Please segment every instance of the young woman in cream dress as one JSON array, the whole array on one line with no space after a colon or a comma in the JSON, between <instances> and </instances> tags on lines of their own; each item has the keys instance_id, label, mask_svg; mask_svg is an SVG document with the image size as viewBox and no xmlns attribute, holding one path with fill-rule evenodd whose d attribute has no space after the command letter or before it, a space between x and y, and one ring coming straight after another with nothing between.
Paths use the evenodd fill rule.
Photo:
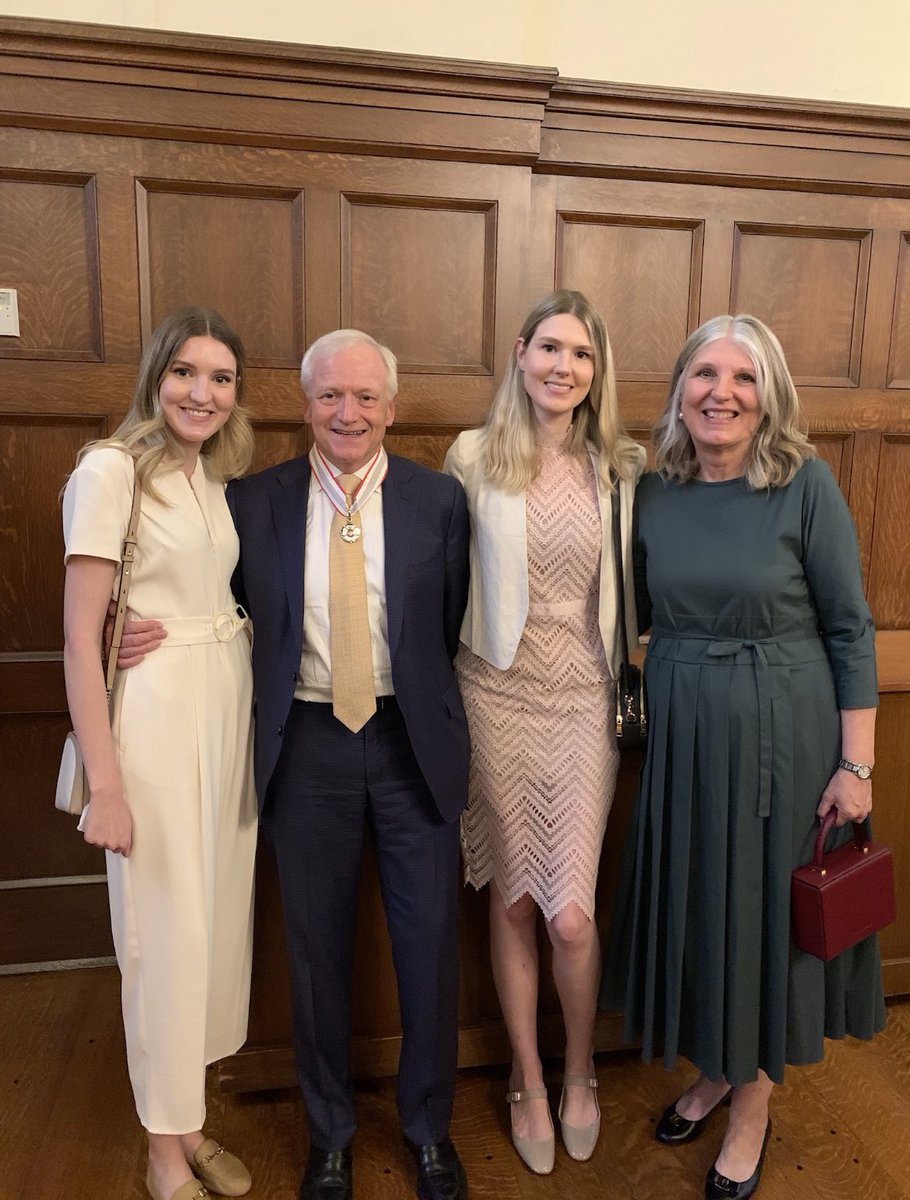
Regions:
<instances>
[{"instance_id":1,"label":"young woman in cream dress","mask_svg":"<svg viewBox=\"0 0 910 1200\"><path fill-rule=\"evenodd\" d=\"M87 842L106 849L113 934L120 972L129 1070L138 1113L150 1143L147 1187L154 1200L196 1200L209 1192L242 1196L251 1183L244 1164L202 1134L206 1065L239 1049L246 1036L251 959L252 891L257 818L251 773L252 688L249 635L229 589L239 545L224 497L224 482L247 469L253 438L242 407L243 353L239 339L216 313L186 308L156 328L143 357L131 408L112 438L86 446L65 489L65 673L71 715L84 755L91 800L80 824ZM167 635L159 651L116 677L109 721L100 653L103 625L116 582L135 482L142 487L137 548L129 595L131 615L160 617Z\"/></svg>"}]
</instances>

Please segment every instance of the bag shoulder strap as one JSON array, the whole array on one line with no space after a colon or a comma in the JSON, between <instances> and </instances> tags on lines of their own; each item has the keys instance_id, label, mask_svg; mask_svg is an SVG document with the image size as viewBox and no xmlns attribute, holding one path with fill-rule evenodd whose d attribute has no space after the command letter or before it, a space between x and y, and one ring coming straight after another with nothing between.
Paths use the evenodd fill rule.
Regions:
<instances>
[{"instance_id":1,"label":"bag shoulder strap","mask_svg":"<svg viewBox=\"0 0 910 1200\"><path fill-rule=\"evenodd\" d=\"M123 629L128 600L132 569L137 541L137 529L140 512L141 494L141 484L135 479L126 535L123 542L121 558L122 567L116 604L116 611L111 644L108 657L105 686L109 705L117 664L118 654L122 643Z\"/></svg>"},{"instance_id":2,"label":"bag shoulder strap","mask_svg":"<svg viewBox=\"0 0 910 1200\"><path fill-rule=\"evenodd\" d=\"M624 678L628 677L629 659L629 650L626 620L626 605L621 532L621 480L615 473L612 477L614 487L611 496L613 550L617 588L617 617L620 633L620 643L622 659L621 668Z\"/></svg>"}]
</instances>

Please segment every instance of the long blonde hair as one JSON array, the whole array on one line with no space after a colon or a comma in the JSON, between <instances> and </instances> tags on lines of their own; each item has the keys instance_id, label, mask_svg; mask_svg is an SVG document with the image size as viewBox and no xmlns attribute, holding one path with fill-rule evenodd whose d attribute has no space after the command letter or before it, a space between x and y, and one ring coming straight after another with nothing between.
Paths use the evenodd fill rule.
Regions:
<instances>
[{"instance_id":1,"label":"long blonde hair","mask_svg":"<svg viewBox=\"0 0 910 1200\"><path fill-rule=\"evenodd\" d=\"M754 490L785 486L792 480L805 460L816 456L816 451L801 428L800 402L778 338L763 322L750 314L726 315L711 318L692 333L682 348L673 370L665 407L652 432L656 469L665 478L684 482L696 476L699 468L694 445L684 422L677 417L691 363L705 346L723 337L730 337L748 354L754 365L761 417L747 453L745 477Z\"/></svg>"},{"instance_id":2,"label":"long blonde hair","mask_svg":"<svg viewBox=\"0 0 910 1200\"><path fill-rule=\"evenodd\" d=\"M541 323L554 316L565 314L577 317L585 327L594 352L594 375L588 395L574 411L568 446L571 453L582 456L591 445L599 455L599 473L604 486L611 489L613 476L626 477L632 475L642 454L638 445L625 434L619 414L612 351L604 322L585 296L577 291L561 289L551 293L535 305L526 318L519 335L522 345L527 346ZM497 392L484 425L486 466L489 479L510 491L525 491L539 470L539 453L535 439L535 420L518 361L517 342L512 350L503 380Z\"/></svg>"},{"instance_id":3,"label":"long blonde hair","mask_svg":"<svg viewBox=\"0 0 910 1200\"><path fill-rule=\"evenodd\" d=\"M219 313L194 306L178 309L158 325L143 353L130 407L123 421L109 438L89 442L79 453L77 462L93 449L112 447L124 450L135 460L136 480L147 493L156 495L152 478L157 471L178 469L186 456L166 421L157 399L161 383L184 343L192 337L208 336L223 344L232 354L236 362L235 404L225 424L201 446L200 453L205 456L212 476L223 481L245 474L252 459L254 439L248 416L242 405L244 391L245 355L241 339Z\"/></svg>"}]
</instances>

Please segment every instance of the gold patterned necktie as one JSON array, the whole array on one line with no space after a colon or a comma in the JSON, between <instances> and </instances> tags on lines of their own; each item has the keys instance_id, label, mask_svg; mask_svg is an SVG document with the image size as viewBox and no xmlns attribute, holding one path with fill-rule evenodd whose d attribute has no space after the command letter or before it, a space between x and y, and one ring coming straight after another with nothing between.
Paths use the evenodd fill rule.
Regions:
<instances>
[{"instance_id":1,"label":"gold patterned necktie","mask_svg":"<svg viewBox=\"0 0 910 1200\"><path fill-rule=\"evenodd\" d=\"M348 517L336 512L333 518L330 534L329 573L329 607L333 710L335 717L353 732L359 731L376 710L371 638L369 622L364 556L359 513ZM345 493L349 509L360 481L357 476L342 474L335 480ZM354 525L359 532L353 540L342 537L342 529Z\"/></svg>"}]
</instances>

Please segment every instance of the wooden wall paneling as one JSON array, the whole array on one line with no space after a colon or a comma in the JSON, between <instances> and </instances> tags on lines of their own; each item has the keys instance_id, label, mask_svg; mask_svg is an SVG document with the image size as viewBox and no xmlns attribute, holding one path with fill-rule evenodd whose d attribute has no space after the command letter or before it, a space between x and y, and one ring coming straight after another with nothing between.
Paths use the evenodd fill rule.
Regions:
<instances>
[{"instance_id":1,"label":"wooden wall paneling","mask_svg":"<svg viewBox=\"0 0 910 1200\"><path fill-rule=\"evenodd\" d=\"M902 231L899 240L898 258L892 303L893 314L890 331L890 343L885 387L910 389L910 232Z\"/></svg>"},{"instance_id":2,"label":"wooden wall paneling","mask_svg":"<svg viewBox=\"0 0 910 1200\"><path fill-rule=\"evenodd\" d=\"M895 883L898 901L896 922L881 933L885 989L888 995L910 995L910 905L905 901L910 892L910 726L910 693L906 691L882 694L876 725L876 756L874 826L876 839L891 847L894 855Z\"/></svg>"},{"instance_id":3,"label":"wooden wall paneling","mask_svg":"<svg viewBox=\"0 0 910 1200\"><path fill-rule=\"evenodd\" d=\"M731 309L753 313L775 330L783 345L796 385L807 384L847 387L858 385L865 304L871 246L871 231L739 223L736 234Z\"/></svg>"},{"instance_id":4,"label":"wooden wall paneling","mask_svg":"<svg viewBox=\"0 0 910 1200\"><path fill-rule=\"evenodd\" d=\"M215 183L144 179L136 182L136 200L139 217L140 289L144 338L168 314L184 304L196 304L220 311L242 336L250 367L297 367L303 352L303 195L299 190L252 187L235 188Z\"/></svg>"},{"instance_id":5,"label":"wooden wall paneling","mask_svg":"<svg viewBox=\"0 0 910 1200\"><path fill-rule=\"evenodd\" d=\"M816 434L811 438L819 454L830 466L845 498L849 501L854 440L854 435L844 433L842 434Z\"/></svg>"},{"instance_id":6,"label":"wooden wall paneling","mask_svg":"<svg viewBox=\"0 0 910 1200\"><path fill-rule=\"evenodd\" d=\"M461 425L418 425L396 421L386 435L384 443L389 452L404 456L436 470L441 470L447 450L461 430Z\"/></svg>"},{"instance_id":7,"label":"wooden wall paneling","mask_svg":"<svg viewBox=\"0 0 910 1200\"><path fill-rule=\"evenodd\" d=\"M265 421L253 419L253 427L255 435L255 452L251 472L260 471L308 452L310 443L309 428L301 418L298 422Z\"/></svg>"},{"instance_id":8,"label":"wooden wall paneling","mask_svg":"<svg viewBox=\"0 0 910 1200\"><path fill-rule=\"evenodd\" d=\"M907 629L910 625L910 481L910 436L884 435L881 440L877 490L874 507L875 517L868 588L870 601L878 626L883 629Z\"/></svg>"},{"instance_id":9,"label":"wooden wall paneling","mask_svg":"<svg viewBox=\"0 0 910 1200\"><path fill-rule=\"evenodd\" d=\"M492 374L497 222L497 204L492 201L472 201L452 197L398 196L345 192L342 197L342 325L364 329L395 349L401 371L407 374Z\"/></svg>"},{"instance_id":10,"label":"wooden wall paneling","mask_svg":"<svg viewBox=\"0 0 910 1200\"><path fill-rule=\"evenodd\" d=\"M305 316L305 346L309 345L320 336L342 326L341 314L342 310L341 294L342 264L341 224L343 203L340 187L334 180L324 180L316 173L306 184L307 221L305 227L305 254L307 306Z\"/></svg>"},{"instance_id":11,"label":"wooden wall paneling","mask_svg":"<svg viewBox=\"0 0 910 1200\"><path fill-rule=\"evenodd\" d=\"M561 211L557 221L557 285L583 290L603 316L609 330L619 379L663 381L668 378L680 347L698 318L702 277L703 222L699 220L606 214L601 216Z\"/></svg>"},{"instance_id":12,"label":"wooden wall paneling","mask_svg":"<svg viewBox=\"0 0 910 1200\"><path fill-rule=\"evenodd\" d=\"M850 485L848 500L857 531L865 592L870 601L874 619L879 622L879 615L871 603L870 584L880 451L881 447L881 434L875 430L856 432L853 437L853 449Z\"/></svg>"},{"instance_id":13,"label":"wooden wall paneling","mask_svg":"<svg viewBox=\"0 0 910 1200\"><path fill-rule=\"evenodd\" d=\"M4 565L0 577L0 653L18 652L27 654L60 649L62 634L62 575L63 545L59 491L74 465L77 451L90 438L103 435L104 426L97 418L17 415L0 413L0 509L4 515L0 528L0 556Z\"/></svg>"},{"instance_id":14,"label":"wooden wall paneling","mask_svg":"<svg viewBox=\"0 0 910 1200\"><path fill-rule=\"evenodd\" d=\"M892 334L901 233L895 226L895 217L899 223L902 215L910 216L904 204L890 205L878 202L870 214L874 222L865 310L865 318L859 383L861 389L881 389L887 386L889 375L888 361L893 342Z\"/></svg>"},{"instance_id":15,"label":"wooden wall paneling","mask_svg":"<svg viewBox=\"0 0 910 1200\"><path fill-rule=\"evenodd\" d=\"M18 290L20 336L0 338L0 357L53 360L97 360L102 358L100 296L95 179L89 174L67 175L53 172L0 170L0 278L5 286Z\"/></svg>"}]
</instances>

